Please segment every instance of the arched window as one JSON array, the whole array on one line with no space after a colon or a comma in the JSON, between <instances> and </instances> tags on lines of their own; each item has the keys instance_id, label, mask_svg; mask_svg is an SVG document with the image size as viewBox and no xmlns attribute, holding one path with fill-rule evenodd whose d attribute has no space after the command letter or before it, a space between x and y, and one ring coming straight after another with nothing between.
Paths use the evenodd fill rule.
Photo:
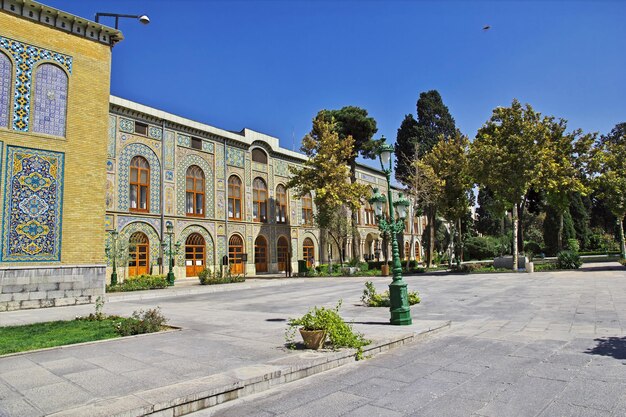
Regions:
<instances>
[{"instance_id":1,"label":"arched window","mask_svg":"<svg viewBox=\"0 0 626 417\"><path fill-rule=\"evenodd\" d=\"M244 272L243 255L244 251L243 240L240 235L232 235L229 241L229 260L230 272L234 274L240 274Z\"/></svg>"},{"instance_id":2,"label":"arched window","mask_svg":"<svg viewBox=\"0 0 626 417\"><path fill-rule=\"evenodd\" d=\"M282 184L277 186L276 191L276 222L279 223L283 223L283 224L288 222L288 207L287 190Z\"/></svg>"},{"instance_id":3,"label":"arched window","mask_svg":"<svg viewBox=\"0 0 626 417\"><path fill-rule=\"evenodd\" d=\"M251 154L252 161L264 164L267 164L268 160L267 155L263 150L256 148L252 150L252 156Z\"/></svg>"},{"instance_id":4,"label":"arched window","mask_svg":"<svg viewBox=\"0 0 626 417\"><path fill-rule=\"evenodd\" d=\"M365 225L371 226L375 225L375 213L373 208L369 202L366 202L364 212L365 210Z\"/></svg>"},{"instance_id":5,"label":"arched window","mask_svg":"<svg viewBox=\"0 0 626 417\"><path fill-rule=\"evenodd\" d=\"M282 236L278 239L277 246L277 253L278 271L282 272L286 271L288 266L288 262L290 262L289 255L289 243L287 237Z\"/></svg>"},{"instance_id":6,"label":"arched window","mask_svg":"<svg viewBox=\"0 0 626 417\"><path fill-rule=\"evenodd\" d=\"M419 243L416 241L414 244L414 256L415 260L419 262L421 258L420 256L420 252Z\"/></svg>"},{"instance_id":7,"label":"arched window","mask_svg":"<svg viewBox=\"0 0 626 417\"><path fill-rule=\"evenodd\" d=\"M303 255L304 259L307 263L307 267L313 267L315 263L315 250L313 241L309 238L305 238L303 242Z\"/></svg>"},{"instance_id":8,"label":"arched window","mask_svg":"<svg viewBox=\"0 0 626 417\"><path fill-rule=\"evenodd\" d=\"M9 58L4 54L0 52L0 127L8 127L9 120L11 88L12 82L12 64Z\"/></svg>"},{"instance_id":9,"label":"arched window","mask_svg":"<svg viewBox=\"0 0 626 417\"><path fill-rule=\"evenodd\" d=\"M148 161L144 158L140 156L136 156L131 160L130 167L130 210L133 211L145 212L149 211L149 207L150 169Z\"/></svg>"},{"instance_id":10,"label":"arched window","mask_svg":"<svg viewBox=\"0 0 626 417\"><path fill-rule=\"evenodd\" d=\"M404 249L404 258L407 260L411 259L410 258L410 246L409 242L405 242Z\"/></svg>"},{"instance_id":11,"label":"arched window","mask_svg":"<svg viewBox=\"0 0 626 417\"><path fill-rule=\"evenodd\" d=\"M264 180L260 178L255 178L253 182L253 217L255 222L267 223L267 188L266 184Z\"/></svg>"},{"instance_id":12,"label":"arched window","mask_svg":"<svg viewBox=\"0 0 626 417\"><path fill-rule=\"evenodd\" d=\"M186 276L189 277L197 276L205 267L206 252L205 249L206 247L204 238L199 233L192 233L187 238L185 244L185 254Z\"/></svg>"},{"instance_id":13,"label":"arched window","mask_svg":"<svg viewBox=\"0 0 626 417\"><path fill-rule=\"evenodd\" d=\"M149 241L147 236L141 232L135 232L130 236L129 243L129 267L128 276L135 276L149 273Z\"/></svg>"},{"instance_id":14,"label":"arched window","mask_svg":"<svg viewBox=\"0 0 626 417\"><path fill-rule=\"evenodd\" d=\"M308 193L302 197L302 220L305 225L313 225L313 211L312 198L310 193Z\"/></svg>"},{"instance_id":15,"label":"arched window","mask_svg":"<svg viewBox=\"0 0 626 417\"><path fill-rule=\"evenodd\" d=\"M228 219L241 220L242 218L242 200L241 181L238 177L233 175L229 178L228 183Z\"/></svg>"},{"instance_id":16,"label":"arched window","mask_svg":"<svg viewBox=\"0 0 626 417\"><path fill-rule=\"evenodd\" d=\"M192 165L187 169L186 176L186 212L187 216L195 216L200 217L204 216L205 200L205 179L203 171L198 166Z\"/></svg>"},{"instance_id":17,"label":"arched window","mask_svg":"<svg viewBox=\"0 0 626 417\"><path fill-rule=\"evenodd\" d=\"M68 86L68 78L65 72L58 66L51 64L42 64L37 67L35 74L34 87L33 126L32 130L35 132L58 136L65 136Z\"/></svg>"}]
</instances>

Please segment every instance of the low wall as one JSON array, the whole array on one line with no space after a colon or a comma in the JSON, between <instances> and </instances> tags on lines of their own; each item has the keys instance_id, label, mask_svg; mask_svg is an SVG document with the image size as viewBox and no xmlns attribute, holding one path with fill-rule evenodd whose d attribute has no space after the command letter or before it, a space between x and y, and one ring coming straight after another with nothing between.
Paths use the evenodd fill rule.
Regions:
<instances>
[{"instance_id":1,"label":"low wall","mask_svg":"<svg viewBox=\"0 0 626 417\"><path fill-rule=\"evenodd\" d=\"M59 265L57 266L20 266L0 267L0 312L4 311L85 304L94 302L98 296L104 295L105 265Z\"/></svg>"}]
</instances>

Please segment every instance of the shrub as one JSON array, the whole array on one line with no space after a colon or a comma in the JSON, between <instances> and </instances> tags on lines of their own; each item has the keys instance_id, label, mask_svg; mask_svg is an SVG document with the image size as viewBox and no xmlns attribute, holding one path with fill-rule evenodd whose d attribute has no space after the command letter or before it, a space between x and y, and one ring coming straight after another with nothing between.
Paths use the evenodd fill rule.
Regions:
<instances>
[{"instance_id":1,"label":"shrub","mask_svg":"<svg viewBox=\"0 0 626 417\"><path fill-rule=\"evenodd\" d=\"M227 268L224 272L216 270L215 272L211 272L210 270L205 268L198 275L199 280L201 285L210 285L231 283L244 282L246 278L242 275L232 275Z\"/></svg>"},{"instance_id":2,"label":"shrub","mask_svg":"<svg viewBox=\"0 0 626 417\"><path fill-rule=\"evenodd\" d=\"M619 258L619 263L624 266L626 266L626 259L622 258L620 260Z\"/></svg>"},{"instance_id":3,"label":"shrub","mask_svg":"<svg viewBox=\"0 0 626 417\"><path fill-rule=\"evenodd\" d=\"M127 336L139 334L150 333L160 331L167 321L167 320L161 312L160 307L155 308L144 311L145 310L134 311L131 317L121 321L116 326L116 331L122 336Z\"/></svg>"},{"instance_id":4,"label":"shrub","mask_svg":"<svg viewBox=\"0 0 626 417\"><path fill-rule=\"evenodd\" d=\"M365 306L372 307L390 307L390 295L388 290L382 293L377 293L372 281L365 282L365 288L362 295L361 300ZM408 291L408 299L409 305L419 304L421 300L419 296L419 292L415 291Z\"/></svg>"},{"instance_id":5,"label":"shrub","mask_svg":"<svg viewBox=\"0 0 626 417\"><path fill-rule=\"evenodd\" d=\"M557 270L557 264L555 263L544 263L542 264L535 264L534 269L535 272L541 272L546 271Z\"/></svg>"},{"instance_id":6,"label":"shrub","mask_svg":"<svg viewBox=\"0 0 626 417\"><path fill-rule=\"evenodd\" d=\"M339 315L339 310L343 300L339 300L335 308L315 307L309 310L306 314L299 318L295 319L289 319L285 336L287 342L291 348L295 347L294 341L296 332L299 328L306 330L322 330L326 331L328 339L333 349L342 347L357 348L357 359L362 358L362 347L367 345L372 342L364 338L362 334L353 331L351 324L346 323Z\"/></svg>"},{"instance_id":7,"label":"shrub","mask_svg":"<svg viewBox=\"0 0 626 417\"><path fill-rule=\"evenodd\" d=\"M362 262L358 264L359 271L364 272L369 270L369 264L366 262Z\"/></svg>"},{"instance_id":8,"label":"shrub","mask_svg":"<svg viewBox=\"0 0 626 417\"><path fill-rule=\"evenodd\" d=\"M499 239L489 236L482 237L479 236L475 237L471 237L465 240L463 248L464 248L464 254L465 258L477 260L492 259L500 254L500 243Z\"/></svg>"},{"instance_id":9,"label":"shrub","mask_svg":"<svg viewBox=\"0 0 626 417\"><path fill-rule=\"evenodd\" d=\"M120 292L144 290L156 289L160 289L168 287L168 282L165 275L149 275L146 274L142 275L131 277L122 282L115 285L106 285L106 292Z\"/></svg>"},{"instance_id":10,"label":"shrub","mask_svg":"<svg viewBox=\"0 0 626 417\"><path fill-rule=\"evenodd\" d=\"M557 256L557 265L556 263L558 269L578 269L583 263L578 253L571 251L560 251Z\"/></svg>"},{"instance_id":11,"label":"shrub","mask_svg":"<svg viewBox=\"0 0 626 417\"><path fill-rule=\"evenodd\" d=\"M537 255L543 252L540 244L536 242L532 241L529 241L524 244L524 251L527 255L530 253L534 254L532 255Z\"/></svg>"},{"instance_id":12,"label":"shrub","mask_svg":"<svg viewBox=\"0 0 626 417\"><path fill-rule=\"evenodd\" d=\"M580 245L577 239L568 239L567 242L567 249L573 252L578 253L580 248Z\"/></svg>"}]
</instances>

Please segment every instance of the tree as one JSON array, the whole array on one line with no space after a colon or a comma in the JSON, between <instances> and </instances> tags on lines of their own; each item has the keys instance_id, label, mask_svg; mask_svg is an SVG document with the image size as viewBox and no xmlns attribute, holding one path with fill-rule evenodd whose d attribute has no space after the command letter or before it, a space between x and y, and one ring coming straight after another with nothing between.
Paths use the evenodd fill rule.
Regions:
<instances>
[{"instance_id":1,"label":"tree","mask_svg":"<svg viewBox=\"0 0 626 417\"><path fill-rule=\"evenodd\" d=\"M493 110L492 116L479 130L475 139L470 148L470 164L475 181L480 185L488 187L504 208L512 212L513 228L513 270L517 271L518 259L518 209L523 197L527 192L538 175L541 167L541 145L545 140L546 134L545 127L540 114L534 111L530 105L523 106L514 98L511 107L499 107Z\"/></svg>"},{"instance_id":2,"label":"tree","mask_svg":"<svg viewBox=\"0 0 626 417\"><path fill-rule=\"evenodd\" d=\"M452 137L457 133L454 120L450 114L448 108L444 105L440 95L435 89L427 92L422 92L417 102L417 120L413 120L412 116L406 115L398 132L396 143L396 179L406 187L408 196L416 193L410 190L416 177L414 170L418 167L414 164L415 160L428 154L434 146L441 138ZM434 251L435 235L435 228L429 228L430 235L428 249L428 266L432 266L432 255ZM437 214L437 209L432 204L420 207L426 212L429 224L434 224Z\"/></svg>"},{"instance_id":3,"label":"tree","mask_svg":"<svg viewBox=\"0 0 626 417\"><path fill-rule=\"evenodd\" d=\"M349 135L341 141L332 121L327 121L323 115L318 114L313 123L313 130L303 139L301 149L308 157L302 167L290 167L290 171L293 176L286 186L295 191L296 196L301 197L308 193L312 193L317 212L315 219L319 227L330 235L336 242L343 261L342 246L340 239L341 230L332 230L339 220L337 216L344 214L346 209L355 212L368 192L368 188L362 184L350 182L350 171L345 162L353 151L353 139ZM347 232L351 232L350 228L341 228Z\"/></svg>"},{"instance_id":4,"label":"tree","mask_svg":"<svg viewBox=\"0 0 626 417\"><path fill-rule=\"evenodd\" d=\"M318 117L322 118L328 123L333 123L333 129L338 135L340 141L352 143L351 152L345 154L345 158L344 163L349 166L351 184L357 184L356 171L356 160L359 155L367 159L375 159L382 140L373 140L373 135L377 132L377 128L375 119L368 116L367 110L354 106L346 106L338 110L323 110L318 113ZM357 211L360 205L353 207L351 215L351 229L353 234L352 257L359 258L358 248Z\"/></svg>"},{"instance_id":5,"label":"tree","mask_svg":"<svg viewBox=\"0 0 626 417\"><path fill-rule=\"evenodd\" d=\"M479 190L477 198L477 202L478 206L476 210L477 215L476 228L478 232L484 235L503 235L504 231L505 209L495 197L492 191L487 187L482 186Z\"/></svg>"},{"instance_id":6,"label":"tree","mask_svg":"<svg viewBox=\"0 0 626 417\"><path fill-rule=\"evenodd\" d=\"M626 258L626 247L624 237L624 219L626 216L626 135L620 131L624 125L623 123L617 125L608 136L603 136L594 150L592 162L592 167L595 172L593 180L595 187L598 191L598 195L604 202L613 215L617 218L618 231L620 240L620 249L622 258ZM614 131L619 133L613 136Z\"/></svg>"},{"instance_id":7,"label":"tree","mask_svg":"<svg viewBox=\"0 0 626 417\"><path fill-rule=\"evenodd\" d=\"M469 139L457 132L452 136L442 138L423 159L423 164L431 167L435 177L439 179L437 191L435 195L434 202L438 210L453 227L454 235L457 239L456 245L459 257L462 262L462 235L461 220L466 214L474 199L472 188L473 182L469 174L470 169L468 156L469 146Z\"/></svg>"}]
</instances>

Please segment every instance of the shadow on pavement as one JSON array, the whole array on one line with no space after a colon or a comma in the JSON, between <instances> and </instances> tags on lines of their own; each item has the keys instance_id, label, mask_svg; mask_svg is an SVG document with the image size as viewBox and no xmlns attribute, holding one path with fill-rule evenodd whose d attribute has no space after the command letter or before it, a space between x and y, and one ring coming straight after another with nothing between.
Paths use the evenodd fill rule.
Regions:
<instances>
[{"instance_id":1,"label":"shadow on pavement","mask_svg":"<svg viewBox=\"0 0 626 417\"><path fill-rule=\"evenodd\" d=\"M585 353L589 354L605 356L610 356L616 359L626 359L626 337L609 337L605 338L594 339L598 344L593 348L588 349Z\"/></svg>"}]
</instances>

